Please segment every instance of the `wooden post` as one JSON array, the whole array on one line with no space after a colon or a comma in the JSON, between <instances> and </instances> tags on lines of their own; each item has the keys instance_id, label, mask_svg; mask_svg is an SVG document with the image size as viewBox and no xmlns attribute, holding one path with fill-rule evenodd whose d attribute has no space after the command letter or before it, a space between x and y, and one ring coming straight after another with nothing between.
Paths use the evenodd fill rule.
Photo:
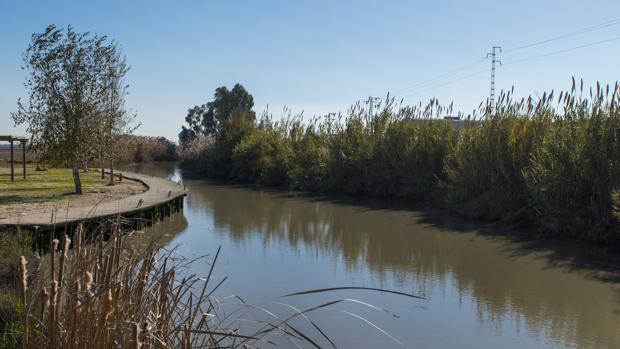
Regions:
<instances>
[{"instance_id":1,"label":"wooden post","mask_svg":"<svg viewBox=\"0 0 620 349\"><path fill-rule=\"evenodd\" d=\"M26 179L26 141L24 140L21 141L22 147L22 165L23 175L23 179Z\"/></svg>"},{"instance_id":2,"label":"wooden post","mask_svg":"<svg viewBox=\"0 0 620 349\"><path fill-rule=\"evenodd\" d=\"M77 161L73 160L72 167L72 173L74 181L76 194L82 194L81 180L80 179Z\"/></svg>"},{"instance_id":3,"label":"wooden post","mask_svg":"<svg viewBox=\"0 0 620 349\"><path fill-rule=\"evenodd\" d=\"M110 178L109 185L113 185L114 183L114 176L113 163L114 162L110 161Z\"/></svg>"},{"instance_id":4,"label":"wooden post","mask_svg":"<svg viewBox=\"0 0 620 349\"><path fill-rule=\"evenodd\" d=\"M10 140L10 160L11 166L10 164L11 180L13 183L14 179L14 151L13 140Z\"/></svg>"}]
</instances>

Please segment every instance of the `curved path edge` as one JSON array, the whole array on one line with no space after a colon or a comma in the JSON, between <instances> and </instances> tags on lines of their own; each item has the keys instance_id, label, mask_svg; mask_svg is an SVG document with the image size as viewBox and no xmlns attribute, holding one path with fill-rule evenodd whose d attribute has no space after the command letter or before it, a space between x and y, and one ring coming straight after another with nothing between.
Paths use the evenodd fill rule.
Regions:
<instances>
[{"instance_id":1,"label":"curved path edge","mask_svg":"<svg viewBox=\"0 0 620 349\"><path fill-rule=\"evenodd\" d=\"M35 212L22 216L16 216L0 219L0 226L37 228L64 225L89 220L96 220L118 215L125 216L135 215L169 203L186 195L184 188L181 184L167 179L129 172L122 172L123 179L138 181L147 187L146 191L117 200L89 206L77 207L57 211Z\"/></svg>"}]
</instances>

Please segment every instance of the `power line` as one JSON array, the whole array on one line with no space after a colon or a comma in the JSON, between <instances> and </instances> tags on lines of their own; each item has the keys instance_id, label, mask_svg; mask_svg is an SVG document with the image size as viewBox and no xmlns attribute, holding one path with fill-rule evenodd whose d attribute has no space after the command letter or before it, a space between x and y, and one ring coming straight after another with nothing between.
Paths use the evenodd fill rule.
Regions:
<instances>
[{"instance_id":1,"label":"power line","mask_svg":"<svg viewBox=\"0 0 620 349\"><path fill-rule=\"evenodd\" d=\"M504 65L511 65L536 59L563 53L579 49L593 46L601 44L615 41L620 40L620 36L616 37L591 43L577 46L561 50L551 52L543 54L525 58L505 63Z\"/></svg>"},{"instance_id":2,"label":"power line","mask_svg":"<svg viewBox=\"0 0 620 349\"><path fill-rule=\"evenodd\" d=\"M620 40L620 36L608 39L590 43L569 48L561 50L551 52L526 58L508 62L503 64L503 66L516 64L545 57L559 54L579 49L611 42ZM483 73L487 72L489 70L485 69L476 72L472 74L468 75L449 81L445 83L429 87L430 88L418 88L402 96L410 96L416 94L420 94L425 92L431 90L458 82Z\"/></svg>"},{"instance_id":3,"label":"power line","mask_svg":"<svg viewBox=\"0 0 620 349\"><path fill-rule=\"evenodd\" d=\"M438 75L434 77L420 82L396 91L395 95L405 92L410 92L400 96L402 97L414 95L445 86L479 75L488 71L486 69L458 78L437 85L436 83L458 74L488 59L489 55L486 57L482 58L457 68ZM620 18L616 18L604 22L554 37L524 45L508 49L503 51L502 55L509 54L516 51L545 44L554 41L563 39L620 24ZM569 48L509 62L503 65L511 65L548 56L559 54L582 48L593 46L613 41L620 40L620 36L609 39ZM492 80L494 80L494 65L492 62ZM491 91L491 97L493 97L494 91ZM494 85L490 87L493 90Z\"/></svg>"},{"instance_id":4,"label":"power line","mask_svg":"<svg viewBox=\"0 0 620 349\"><path fill-rule=\"evenodd\" d=\"M484 73L488 73L488 69L484 69L476 72L472 74L461 77L442 84L433 86L429 88L427 88L413 92L403 95L401 96L404 97L421 94L428 91L455 83Z\"/></svg>"},{"instance_id":5,"label":"power line","mask_svg":"<svg viewBox=\"0 0 620 349\"><path fill-rule=\"evenodd\" d=\"M528 61L533 60L544 57L563 53L579 49L597 45L614 41L620 40L620 36L616 37L591 43L577 46L566 49L551 52L505 63L504 62L502 66L517 64ZM401 96L402 97L406 97L414 95L418 95L426 92L432 90L442 87L483 74L484 73L488 73L488 69L484 69L474 73L436 85L432 85L427 88L423 87L415 89L408 93Z\"/></svg>"},{"instance_id":6,"label":"power line","mask_svg":"<svg viewBox=\"0 0 620 349\"><path fill-rule=\"evenodd\" d=\"M485 57L449 71L445 73L440 74L434 77L420 82L401 89L393 93L396 95L408 91L415 90L433 85L435 82L443 80L443 79L451 76L456 75L461 72L486 60L487 58Z\"/></svg>"},{"instance_id":7,"label":"power line","mask_svg":"<svg viewBox=\"0 0 620 349\"><path fill-rule=\"evenodd\" d=\"M508 54L516 51L532 47L537 46L550 42L567 38L572 36L579 35L592 31L606 28L612 26L620 24L620 18L616 18L611 20L591 26L584 28L571 32L554 37L543 40L520 46L508 49L504 51L504 54Z\"/></svg>"}]
</instances>

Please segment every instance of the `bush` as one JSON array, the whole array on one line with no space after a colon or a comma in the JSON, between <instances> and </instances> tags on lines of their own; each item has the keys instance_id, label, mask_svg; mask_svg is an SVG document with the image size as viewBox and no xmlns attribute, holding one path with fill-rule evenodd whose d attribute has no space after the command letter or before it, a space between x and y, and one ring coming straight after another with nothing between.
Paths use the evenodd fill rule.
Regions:
<instances>
[{"instance_id":1,"label":"bush","mask_svg":"<svg viewBox=\"0 0 620 349\"><path fill-rule=\"evenodd\" d=\"M206 160L209 156L209 153L213 151L215 146L215 139L211 137L199 135L188 141L186 145L182 146L177 149L177 156L181 162L181 166L188 169L194 170L206 167Z\"/></svg>"},{"instance_id":2,"label":"bush","mask_svg":"<svg viewBox=\"0 0 620 349\"><path fill-rule=\"evenodd\" d=\"M231 178L243 181L256 182L269 185L286 185L288 182L288 166L290 162L290 148L283 131L271 125L264 125L244 137L234 149L232 158L233 164L231 174Z\"/></svg>"}]
</instances>

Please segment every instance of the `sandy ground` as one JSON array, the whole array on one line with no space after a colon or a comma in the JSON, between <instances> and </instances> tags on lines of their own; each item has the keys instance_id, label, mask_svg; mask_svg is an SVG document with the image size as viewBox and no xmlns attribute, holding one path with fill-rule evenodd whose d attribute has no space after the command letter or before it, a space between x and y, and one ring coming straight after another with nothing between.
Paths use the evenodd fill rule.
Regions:
<instances>
[{"instance_id":1,"label":"sandy ground","mask_svg":"<svg viewBox=\"0 0 620 349\"><path fill-rule=\"evenodd\" d=\"M25 203L6 205L0 205L0 218L7 218L13 216L26 216L30 213L37 212L35 213L52 212L56 211L58 216L62 216L62 212L68 208L79 207L90 207L104 202L108 202L144 192L148 188L141 183L133 180L124 179L122 182L118 182L111 186L105 186L93 189L85 190L82 195L71 194L67 194L57 199L43 202Z\"/></svg>"}]
</instances>

